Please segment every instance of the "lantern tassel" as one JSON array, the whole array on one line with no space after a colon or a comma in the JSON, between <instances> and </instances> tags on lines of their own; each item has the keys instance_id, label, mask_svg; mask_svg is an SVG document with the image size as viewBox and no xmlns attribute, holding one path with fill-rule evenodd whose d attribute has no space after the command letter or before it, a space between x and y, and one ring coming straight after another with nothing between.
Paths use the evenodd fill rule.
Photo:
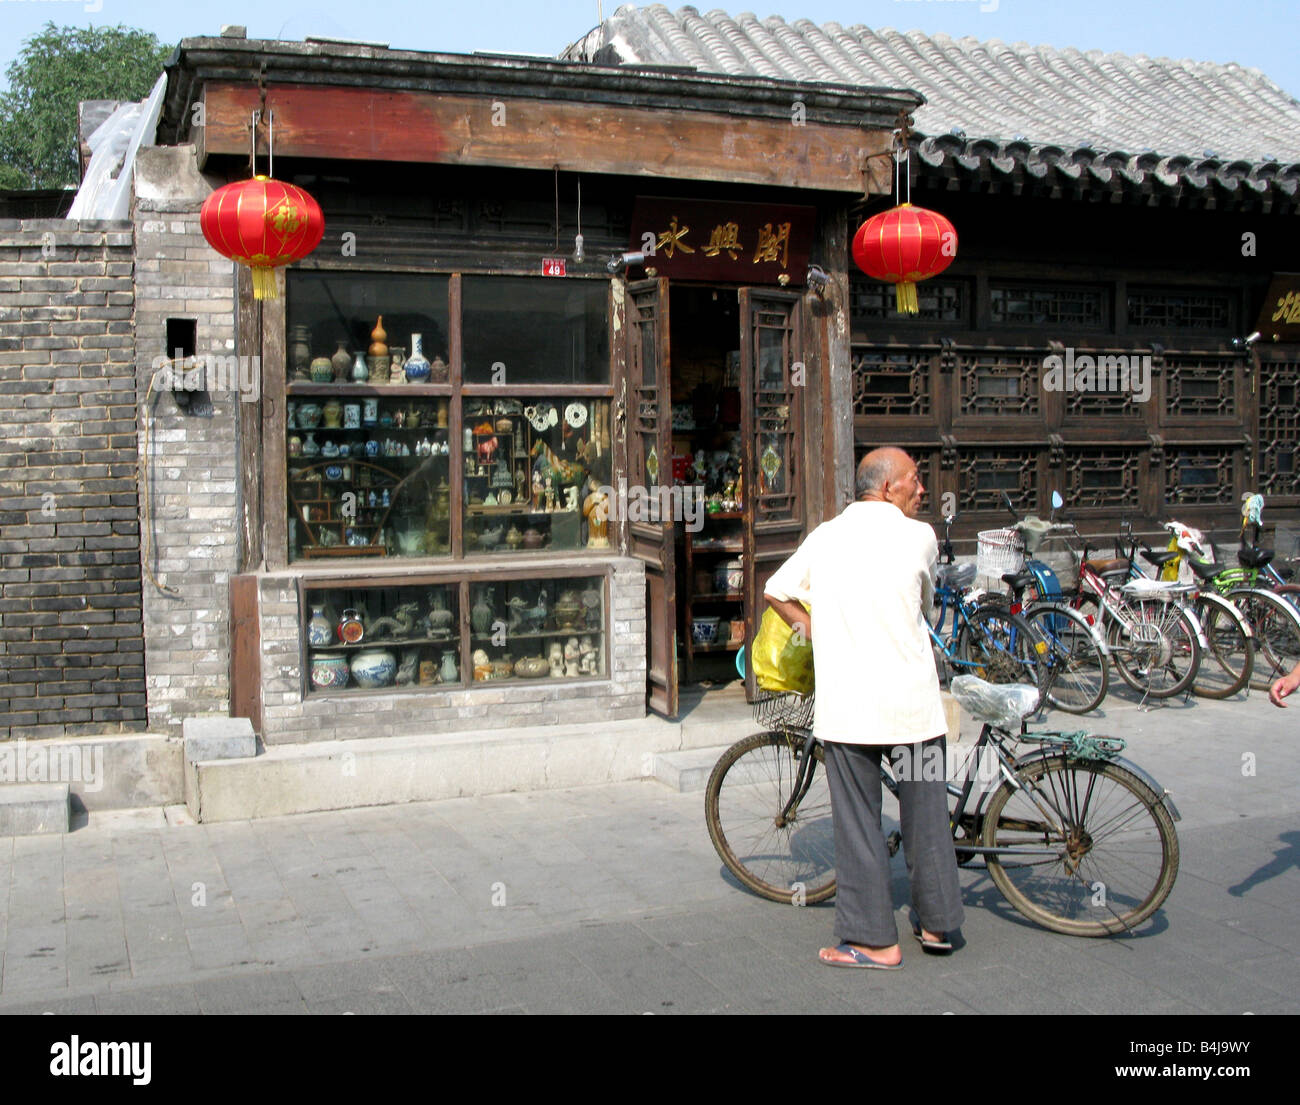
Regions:
<instances>
[{"instance_id":1,"label":"lantern tassel","mask_svg":"<svg viewBox=\"0 0 1300 1105\"><path fill-rule=\"evenodd\" d=\"M274 299L278 298L276 277L274 268L254 265L251 269L252 275L254 300Z\"/></svg>"},{"instance_id":2,"label":"lantern tassel","mask_svg":"<svg viewBox=\"0 0 1300 1105\"><path fill-rule=\"evenodd\" d=\"M916 283L906 281L896 284L896 304L897 312L901 314L919 314L919 306Z\"/></svg>"}]
</instances>

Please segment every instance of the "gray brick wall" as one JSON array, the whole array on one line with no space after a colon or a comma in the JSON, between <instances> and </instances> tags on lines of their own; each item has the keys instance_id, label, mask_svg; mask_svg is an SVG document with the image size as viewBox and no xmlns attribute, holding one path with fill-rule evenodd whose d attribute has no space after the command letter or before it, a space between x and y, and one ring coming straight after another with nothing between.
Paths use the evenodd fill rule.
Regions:
<instances>
[{"instance_id":1,"label":"gray brick wall","mask_svg":"<svg viewBox=\"0 0 1300 1105\"><path fill-rule=\"evenodd\" d=\"M156 392L147 405L153 417L146 463L150 474L148 518L142 515L148 563L165 591L144 579L143 610L150 729L178 733L186 715L229 712L229 578L237 559L237 393L210 392L211 408L193 413L180 408L172 392ZM135 304L136 312L135 388L143 406L158 357L167 356L167 319L193 320L196 324L196 354L233 355L236 339L234 265L207 246L198 223L200 206L213 187L197 173L191 147L141 149L137 162L134 219L136 242Z\"/></svg>"},{"instance_id":2,"label":"gray brick wall","mask_svg":"<svg viewBox=\"0 0 1300 1105\"><path fill-rule=\"evenodd\" d=\"M136 416L134 371L132 227L130 223L53 220L0 220L0 497L0 738L88 735L143 729L146 716L136 484Z\"/></svg>"}]
</instances>

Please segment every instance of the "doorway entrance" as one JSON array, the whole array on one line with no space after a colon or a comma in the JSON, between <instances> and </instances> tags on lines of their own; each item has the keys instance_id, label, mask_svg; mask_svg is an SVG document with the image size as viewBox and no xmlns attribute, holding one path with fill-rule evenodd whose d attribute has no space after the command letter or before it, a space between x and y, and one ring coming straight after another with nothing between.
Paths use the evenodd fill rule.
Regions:
<instances>
[{"instance_id":1,"label":"doorway entrance","mask_svg":"<svg viewBox=\"0 0 1300 1105\"><path fill-rule=\"evenodd\" d=\"M763 612L762 586L803 537L805 522L804 400L807 392L803 356L801 297L797 293L756 288L676 284L659 277L626 286L626 357L629 405L627 492L652 505L649 513L628 512L629 552L644 562L647 582L647 702L652 711L676 716L679 681L726 678L742 645L752 638ZM746 671L747 694L754 694L752 671Z\"/></svg>"}]
</instances>

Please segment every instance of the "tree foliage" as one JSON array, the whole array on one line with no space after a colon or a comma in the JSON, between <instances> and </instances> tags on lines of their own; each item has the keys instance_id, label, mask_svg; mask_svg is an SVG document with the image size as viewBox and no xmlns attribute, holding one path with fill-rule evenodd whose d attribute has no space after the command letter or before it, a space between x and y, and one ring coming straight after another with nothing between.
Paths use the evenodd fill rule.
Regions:
<instances>
[{"instance_id":1,"label":"tree foliage","mask_svg":"<svg viewBox=\"0 0 1300 1105\"><path fill-rule=\"evenodd\" d=\"M77 127L79 101L99 99L137 101L146 97L172 50L149 32L120 26L99 28L57 27L51 22L24 43L23 49L7 72L9 90L0 94L0 188L55 188L78 183Z\"/></svg>"}]
</instances>

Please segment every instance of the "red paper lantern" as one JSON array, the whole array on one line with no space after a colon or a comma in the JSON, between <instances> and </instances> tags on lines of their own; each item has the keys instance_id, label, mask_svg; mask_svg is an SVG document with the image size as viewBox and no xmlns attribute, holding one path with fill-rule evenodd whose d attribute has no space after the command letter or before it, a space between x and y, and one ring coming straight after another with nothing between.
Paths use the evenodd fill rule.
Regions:
<instances>
[{"instance_id":1,"label":"red paper lantern","mask_svg":"<svg viewBox=\"0 0 1300 1105\"><path fill-rule=\"evenodd\" d=\"M901 313L918 314L916 282L936 275L948 267L956 256L957 236L950 220L933 211L906 203L874 216L862 224L853 238L852 252L855 263L870 277L895 284L897 309Z\"/></svg>"},{"instance_id":2,"label":"red paper lantern","mask_svg":"<svg viewBox=\"0 0 1300 1105\"><path fill-rule=\"evenodd\" d=\"M255 299L276 298L276 284L272 269L297 261L311 253L319 245L324 233L323 213L314 198L298 187L260 175L251 179L226 185L212 193L203 203L200 214L200 224L205 238L215 250L237 262L251 267Z\"/></svg>"}]
</instances>

